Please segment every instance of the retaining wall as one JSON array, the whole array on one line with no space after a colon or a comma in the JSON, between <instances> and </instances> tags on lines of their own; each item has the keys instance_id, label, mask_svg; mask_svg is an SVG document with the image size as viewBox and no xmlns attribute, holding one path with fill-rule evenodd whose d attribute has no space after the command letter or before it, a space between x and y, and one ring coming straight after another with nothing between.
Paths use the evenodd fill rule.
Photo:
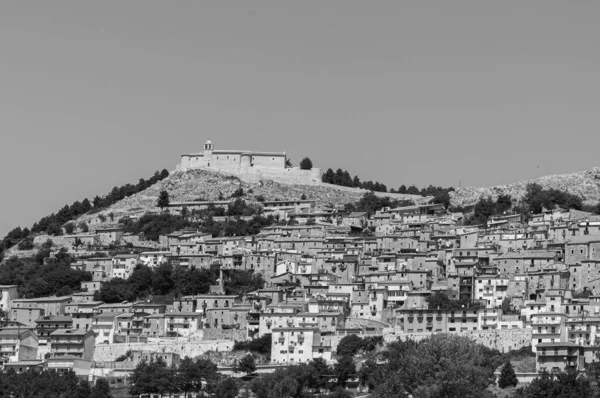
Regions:
<instances>
[{"instance_id":1,"label":"retaining wall","mask_svg":"<svg viewBox=\"0 0 600 398\"><path fill-rule=\"evenodd\" d=\"M161 352L165 353L170 352L179 354L182 358L186 356L193 357L201 355L208 351L231 351L233 347L234 342L230 340L210 341L193 341L186 339L180 339L169 342L130 343L104 345L104 344L96 345L94 353L93 361L113 361L118 357L125 354L129 350L135 351L156 352Z\"/></svg>"}]
</instances>

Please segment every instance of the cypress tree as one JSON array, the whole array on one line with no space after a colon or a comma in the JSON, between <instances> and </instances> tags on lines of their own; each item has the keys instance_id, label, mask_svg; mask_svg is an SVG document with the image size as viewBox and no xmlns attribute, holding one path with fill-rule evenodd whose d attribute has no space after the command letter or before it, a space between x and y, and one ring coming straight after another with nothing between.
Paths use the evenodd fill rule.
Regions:
<instances>
[{"instance_id":1,"label":"cypress tree","mask_svg":"<svg viewBox=\"0 0 600 398\"><path fill-rule=\"evenodd\" d=\"M502 368L498 384L500 388L505 388L509 386L515 386L519 383L515 373L514 369L508 360Z\"/></svg>"}]
</instances>

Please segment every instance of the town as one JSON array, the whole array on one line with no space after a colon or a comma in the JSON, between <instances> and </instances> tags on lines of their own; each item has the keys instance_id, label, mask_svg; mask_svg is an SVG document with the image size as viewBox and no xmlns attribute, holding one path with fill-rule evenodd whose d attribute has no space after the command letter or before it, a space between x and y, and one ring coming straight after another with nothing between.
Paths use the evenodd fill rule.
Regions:
<instances>
[{"instance_id":1,"label":"town","mask_svg":"<svg viewBox=\"0 0 600 398\"><path fill-rule=\"evenodd\" d=\"M250 370L268 373L287 366L311 363L316 360L334 365L341 342L350 335L385 342L426 339L437 334L464 336L501 353L527 348L535 359L535 366L518 377L529 381L540 371L584 370L599 359L600 333L600 215L559 204L526 210L509 203L498 212L490 211L480 219L426 197L363 190L360 203L333 203L305 196L284 200L259 197L240 188L234 195L216 200L174 201L166 188L154 200L155 208L142 216L109 217L110 208L79 212L86 217L24 236L8 248L2 267L17 264L29 255L45 252L40 261L39 269L64 264L75 275L86 275L75 289L62 289L44 296L42 287L7 283L0 286L3 317L0 344L2 367L18 373L41 368L73 373L90 381L103 377L124 385L141 362L159 359L174 367L185 358L214 353L231 356L218 363L219 373L238 375L240 357L233 354L253 342L268 339L262 360ZM332 185L322 180L323 173L306 162L297 168L287 164L286 153L215 150L210 140L200 153L184 154L174 174L202 170L260 186L265 180L302 186ZM163 220L170 231L135 230L144 217ZM224 233L217 225L233 226L257 222L250 234ZM502 200L481 199L499 207ZM144 277L152 287L139 288ZM169 172L152 182L160 185Z\"/></svg>"}]
</instances>

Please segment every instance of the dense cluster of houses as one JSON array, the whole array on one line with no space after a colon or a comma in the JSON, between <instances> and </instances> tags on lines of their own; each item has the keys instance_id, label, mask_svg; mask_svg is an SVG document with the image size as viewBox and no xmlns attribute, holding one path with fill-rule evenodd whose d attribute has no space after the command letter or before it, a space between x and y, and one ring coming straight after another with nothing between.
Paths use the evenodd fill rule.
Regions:
<instances>
[{"instance_id":1,"label":"dense cluster of houses","mask_svg":"<svg viewBox=\"0 0 600 398\"><path fill-rule=\"evenodd\" d=\"M462 214L448 212L442 205L433 204L381 209L372 215L362 212L349 213L329 207L318 208L313 200L264 202L265 211L295 223L264 228L257 236L218 238L193 230L183 230L160 237L158 244L149 252L142 236L129 236L117 227L62 238L65 246L88 239L117 246L126 242L136 253L78 260L71 267L92 272L93 281L83 282L81 291L69 296L19 299L16 286L1 286L1 305L8 315L0 335L0 352L5 366L20 367L43 360L51 367L67 366L67 359L92 361L94 348L101 344L201 336L226 339L226 330L251 338L272 334L272 363L302 363L320 357L331 361L332 349L328 336L379 333L392 329L397 333L459 332L483 330L530 329L539 368L581 367L595 359L600 329L600 217L580 211L549 210L525 220L518 214L490 218L486 225L463 226ZM145 302L110 304L94 301L94 293L111 278L128 278L138 263L153 267L169 260L175 267L218 268L221 273L220 284L211 287L211 294L179 297L170 305ZM264 275L266 287L240 297L223 294L222 278L241 269ZM429 305L432 295L448 297L453 306ZM174 203L171 211L181 210L186 204ZM208 206L203 202L194 202L188 206Z\"/></svg>"}]
</instances>

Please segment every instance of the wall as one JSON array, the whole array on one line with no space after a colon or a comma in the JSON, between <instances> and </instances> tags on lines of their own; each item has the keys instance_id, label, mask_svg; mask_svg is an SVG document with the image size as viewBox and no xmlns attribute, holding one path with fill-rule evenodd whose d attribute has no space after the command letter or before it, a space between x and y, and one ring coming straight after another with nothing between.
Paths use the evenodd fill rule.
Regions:
<instances>
[{"instance_id":1,"label":"wall","mask_svg":"<svg viewBox=\"0 0 600 398\"><path fill-rule=\"evenodd\" d=\"M234 343L232 340L212 341L194 341L193 343L189 340L180 338L179 340L155 342L149 343L109 344L97 344L94 353L94 361L113 361L118 357L125 354L128 350L137 351L164 352L170 352L178 354L182 358L186 356L193 357L201 355L208 351L231 351Z\"/></svg>"},{"instance_id":2,"label":"wall","mask_svg":"<svg viewBox=\"0 0 600 398\"><path fill-rule=\"evenodd\" d=\"M248 339L246 329L229 329L211 328L201 330L203 331L203 340L225 340L240 341L244 341Z\"/></svg>"},{"instance_id":3,"label":"wall","mask_svg":"<svg viewBox=\"0 0 600 398\"><path fill-rule=\"evenodd\" d=\"M499 350L501 352L506 352L531 345L531 341L532 333L531 329L511 329L507 330L480 330L465 332L449 332L448 334L467 337L471 338L476 342L490 348ZM390 331L394 329L386 329L383 335L385 343L389 343L400 339L404 341L411 339L418 341L428 338L434 334L429 332L413 333L395 333ZM332 352L336 352L340 340L345 336L327 336L322 339L332 345ZM368 335L361 335L362 338Z\"/></svg>"},{"instance_id":4,"label":"wall","mask_svg":"<svg viewBox=\"0 0 600 398\"><path fill-rule=\"evenodd\" d=\"M531 345L532 329L510 329L508 330L480 330L464 332L453 332L452 334L471 338L476 342L491 348L499 350L501 352L505 352L527 346ZM432 333L416 333L392 335L383 336L387 342L392 341L397 337L404 341L410 339L418 341L429 337Z\"/></svg>"}]
</instances>

